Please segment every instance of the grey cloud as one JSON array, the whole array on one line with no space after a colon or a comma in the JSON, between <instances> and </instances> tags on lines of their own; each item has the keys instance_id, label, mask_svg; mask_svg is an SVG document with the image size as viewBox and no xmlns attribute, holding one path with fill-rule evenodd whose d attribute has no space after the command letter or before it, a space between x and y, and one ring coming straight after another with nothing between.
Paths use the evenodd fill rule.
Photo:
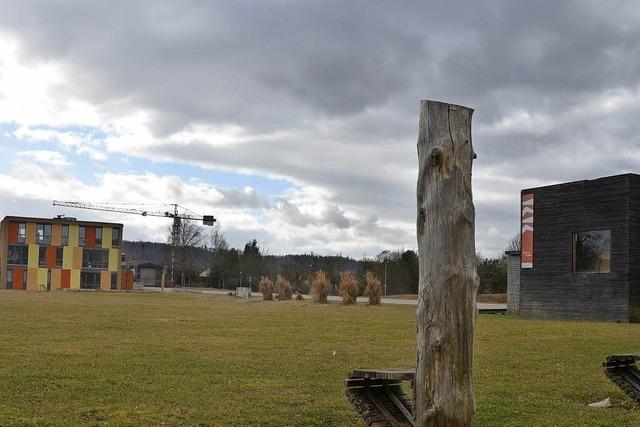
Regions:
<instances>
[{"instance_id":1,"label":"grey cloud","mask_svg":"<svg viewBox=\"0 0 640 427\"><path fill-rule=\"evenodd\" d=\"M247 191L234 188L218 188L217 190L222 194L226 203L233 207L252 208L265 208L269 206L268 201L252 190Z\"/></svg>"},{"instance_id":2,"label":"grey cloud","mask_svg":"<svg viewBox=\"0 0 640 427\"><path fill-rule=\"evenodd\" d=\"M78 96L106 109L124 113L144 107L153 113L152 126L159 145L138 155L214 168L239 169L283 177L297 183L326 189L333 207L321 221L341 229L379 234L380 245L414 245L415 238L379 226L392 220L414 224L418 99L437 99L474 106L474 147L479 156L474 166L479 248L499 253L517 219L518 189L538 184L595 177L639 169L640 57L640 9L635 2L543 2L361 1L293 2L272 1L244 3L235 1L162 3L152 1L95 3L19 1L6 5L0 18L0 27L16 33L22 42L24 61L60 60L74 73L73 87L60 87L60 97ZM179 147L162 143L162 137L195 124L237 124L256 137L279 130L287 134L279 140L210 149L206 141L195 141ZM531 129L521 126L500 130L498 124L519 112L546 117L548 127ZM629 102L609 110L587 105L616 91L630 94ZM280 211L294 224L315 224L319 219L305 216L293 205L284 203ZM224 196L233 204L250 207L264 206L260 200L229 191ZM488 190L502 195L500 201L482 199ZM368 220L351 221L351 212ZM369 219L378 216L377 226Z\"/></svg>"}]
</instances>

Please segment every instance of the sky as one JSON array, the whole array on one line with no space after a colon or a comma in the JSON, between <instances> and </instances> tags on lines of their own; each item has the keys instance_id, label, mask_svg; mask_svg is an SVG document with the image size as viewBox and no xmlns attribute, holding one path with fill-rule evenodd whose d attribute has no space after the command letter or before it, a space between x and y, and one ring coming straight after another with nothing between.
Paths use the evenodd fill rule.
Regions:
<instances>
[{"instance_id":1,"label":"sky","mask_svg":"<svg viewBox=\"0 0 640 427\"><path fill-rule=\"evenodd\" d=\"M498 256L519 229L519 190L549 184L640 171L640 5L633 1L349 1L275 0L255 1L38 1L3 1L0 16L0 215L48 216L63 214L89 220L124 222L124 239L167 241L168 219L75 210L51 205L54 199L101 203L143 204L147 210L176 202L199 214L213 214L230 244L239 248L252 238L269 254L301 253L342 254L357 258L374 255L383 250L415 249L418 114L420 99L439 100L475 108L472 127L474 149L478 156L473 166L473 194L476 211L476 249L485 256Z\"/></svg>"}]
</instances>

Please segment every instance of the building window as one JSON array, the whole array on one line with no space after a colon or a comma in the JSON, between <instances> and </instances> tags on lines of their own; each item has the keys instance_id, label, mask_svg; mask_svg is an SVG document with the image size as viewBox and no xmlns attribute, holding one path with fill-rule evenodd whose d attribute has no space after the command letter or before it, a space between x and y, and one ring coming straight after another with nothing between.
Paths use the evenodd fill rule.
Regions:
<instances>
[{"instance_id":1,"label":"building window","mask_svg":"<svg viewBox=\"0 0 640 427\"><path fill-rule=\"evenodd\" d=\"M82 268L99 269L104 269L108 268L108 258L109 254L108 249L83 249Z\"/></svg>"},{"instance_id":2,"label":"building window","mask_svg":"<svg viewBox=\"0 0 640 427\"><path fill-rule=\"evenodd\" d=\"M56 250L56 259L55 263L57 268L61 268L63 264L63 248L61 247L57 247Z\"/></svg>"},{"instance_id":3,"label":"building window","mask_svg":"<svg viewBox=\"0 0 640 427\"><path fill-rule=\"evenodd\" d=\"M118 273L116 272L112 272L111 275L111 289L113 290L117 290L117 279Z\"/></svg>"},{"instance_id":4,"label":"building window","mask_svg":"<svg viewBox=\"0 0 640 427\"><path fill-rule=\"evenodd\" d=\"M46 267L46 247L42 246L39 247L39 251L38 266L41 267Z\"/></svg>"},{"instance_id":5,"label":"building window","mask_svg":"<svg viewBox=\"0 0 640 427\"><path fill-rule=\"evenodd\" d=\"M68 245L69 233L69 225L62 225L61 230L61 243L63 246L67 246Z\"/></svg>"},{"instance_id":6,"label":"building window","mask_svg":"<svg viewBox=\"0 0 640 427\"><path fill-rule=\"evenodd\" d=\"M103 231L102 227L98 227L97 226L95 236L96 234L95 242L96 246L102 246L102 239Z\"/></svg>"},{"instance_id":7,"label":"building window","mask_svg":"<svg viewBox=\"0 0 640 427\"><path fill-rule=\"evenodd\" d=\"M52 228L51 224L36 224L36 243L39 244L49 245L51 242L51 236Z\"/></svg>"},{"instance_id":8,"label":"building window","mask_svg":"<svg viewBox=\"0 0 640 427\"><path fill-rule=\"evenodd\" d=\"M82 271L80 277L80 289L100 289L100 272L88 272Z\"/></svg>"},{"instance_id":9,"label":"building window","mask_svg":"<svg viewBox=\"0 0 640 427\"><path fill-rule=\"evenodd\" d=\"M17 242L20 243L25 243L26 239L26 223L19 223L18 226L18 233Z\"/></svg>"},{"instance_id":10,"label":"building window","mask_svg":"<svg viewBox=\"0 0 640 427\"><path fill-rule=\"evenodd\" d=\"M112 247L116 247L119 246L120 242L120 229L118 228L113 228L112 231Z\"/></svg>"},{"instance_id":11,"label":"building window","mask_svg":"<svg viewBox=\"0 0 640 427\"><path fill-rule=\"evenodd\" d=\"M12 289L13 287L13 271L12 269L8 269L7 271L6 284L6 289Z\"/></svg>"},{"instance_id":12,"label":"building window","mask_svg":"<svg viewBox=\"0 0 640 427\"><path fill-rule=\"evenodd\" d=\"M9 245L8 250L7 263L13 265L27 265L28 261L28 246L20 245Z\"/></svg>"},{"instance_id":13,"label":"building window","mask_svg":"<svg viewBox=\"0 0 640 427\"><path fill-rule=\"evenodd\" d=\"M610 230L601 230L597 231L590 231L573 233L573 272L607 273L611 271L611 234Z\"/></svg>"},{"instance_id":14,"label":"building window","mask_svg":"<svg viewBox=\"0 0 640 427\"><path fill-rule=\"evenodd\" d=\"M83 226L79 226L79 238L78 245L80 246L84 246L86 242L86 228Z\"/></svg>"}]
</instances>

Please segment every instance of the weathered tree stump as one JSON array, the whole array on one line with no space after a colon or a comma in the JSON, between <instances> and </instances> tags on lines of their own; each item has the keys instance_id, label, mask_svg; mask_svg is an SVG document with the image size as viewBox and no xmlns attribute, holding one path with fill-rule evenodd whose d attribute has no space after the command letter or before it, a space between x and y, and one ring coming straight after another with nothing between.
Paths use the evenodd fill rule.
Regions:
<instances>
[{"instance_id":1,"label":"weathered tree stump","mask_svg":"<svg viewBox=\"0 0 640 427\"><path fill-rule=\"evenodd\" d=\"M417 317L417 356L415 394L415 426L472 426L475 406L473 380L473 342L476 312L476 295L478 284L476 268L474 229L475 212L472 197L471 173L474 154L471 139L471 121L473 110L467 107L423 100L421 104L418 145L419 171L417 186L417 232L420 275Z\"/></svg>"}]
</instances>

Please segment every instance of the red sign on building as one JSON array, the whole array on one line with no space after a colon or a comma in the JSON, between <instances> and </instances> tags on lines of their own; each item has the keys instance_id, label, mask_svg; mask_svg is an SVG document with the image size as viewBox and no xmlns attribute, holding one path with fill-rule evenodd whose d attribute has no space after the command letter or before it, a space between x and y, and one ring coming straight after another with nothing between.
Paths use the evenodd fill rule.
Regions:
<instances>
[{"instance_id":1,"label":"red sign on building","mask_svg":"<svg viewBox=\"0 0 640 427\"><path fill-rule=\"evenodd\" d=\"M523 194L521 200L521 268L533 268L533 236L534 230L533 226L534 216L534 198L533 194Z\"/></svg>"}]
</instances>

